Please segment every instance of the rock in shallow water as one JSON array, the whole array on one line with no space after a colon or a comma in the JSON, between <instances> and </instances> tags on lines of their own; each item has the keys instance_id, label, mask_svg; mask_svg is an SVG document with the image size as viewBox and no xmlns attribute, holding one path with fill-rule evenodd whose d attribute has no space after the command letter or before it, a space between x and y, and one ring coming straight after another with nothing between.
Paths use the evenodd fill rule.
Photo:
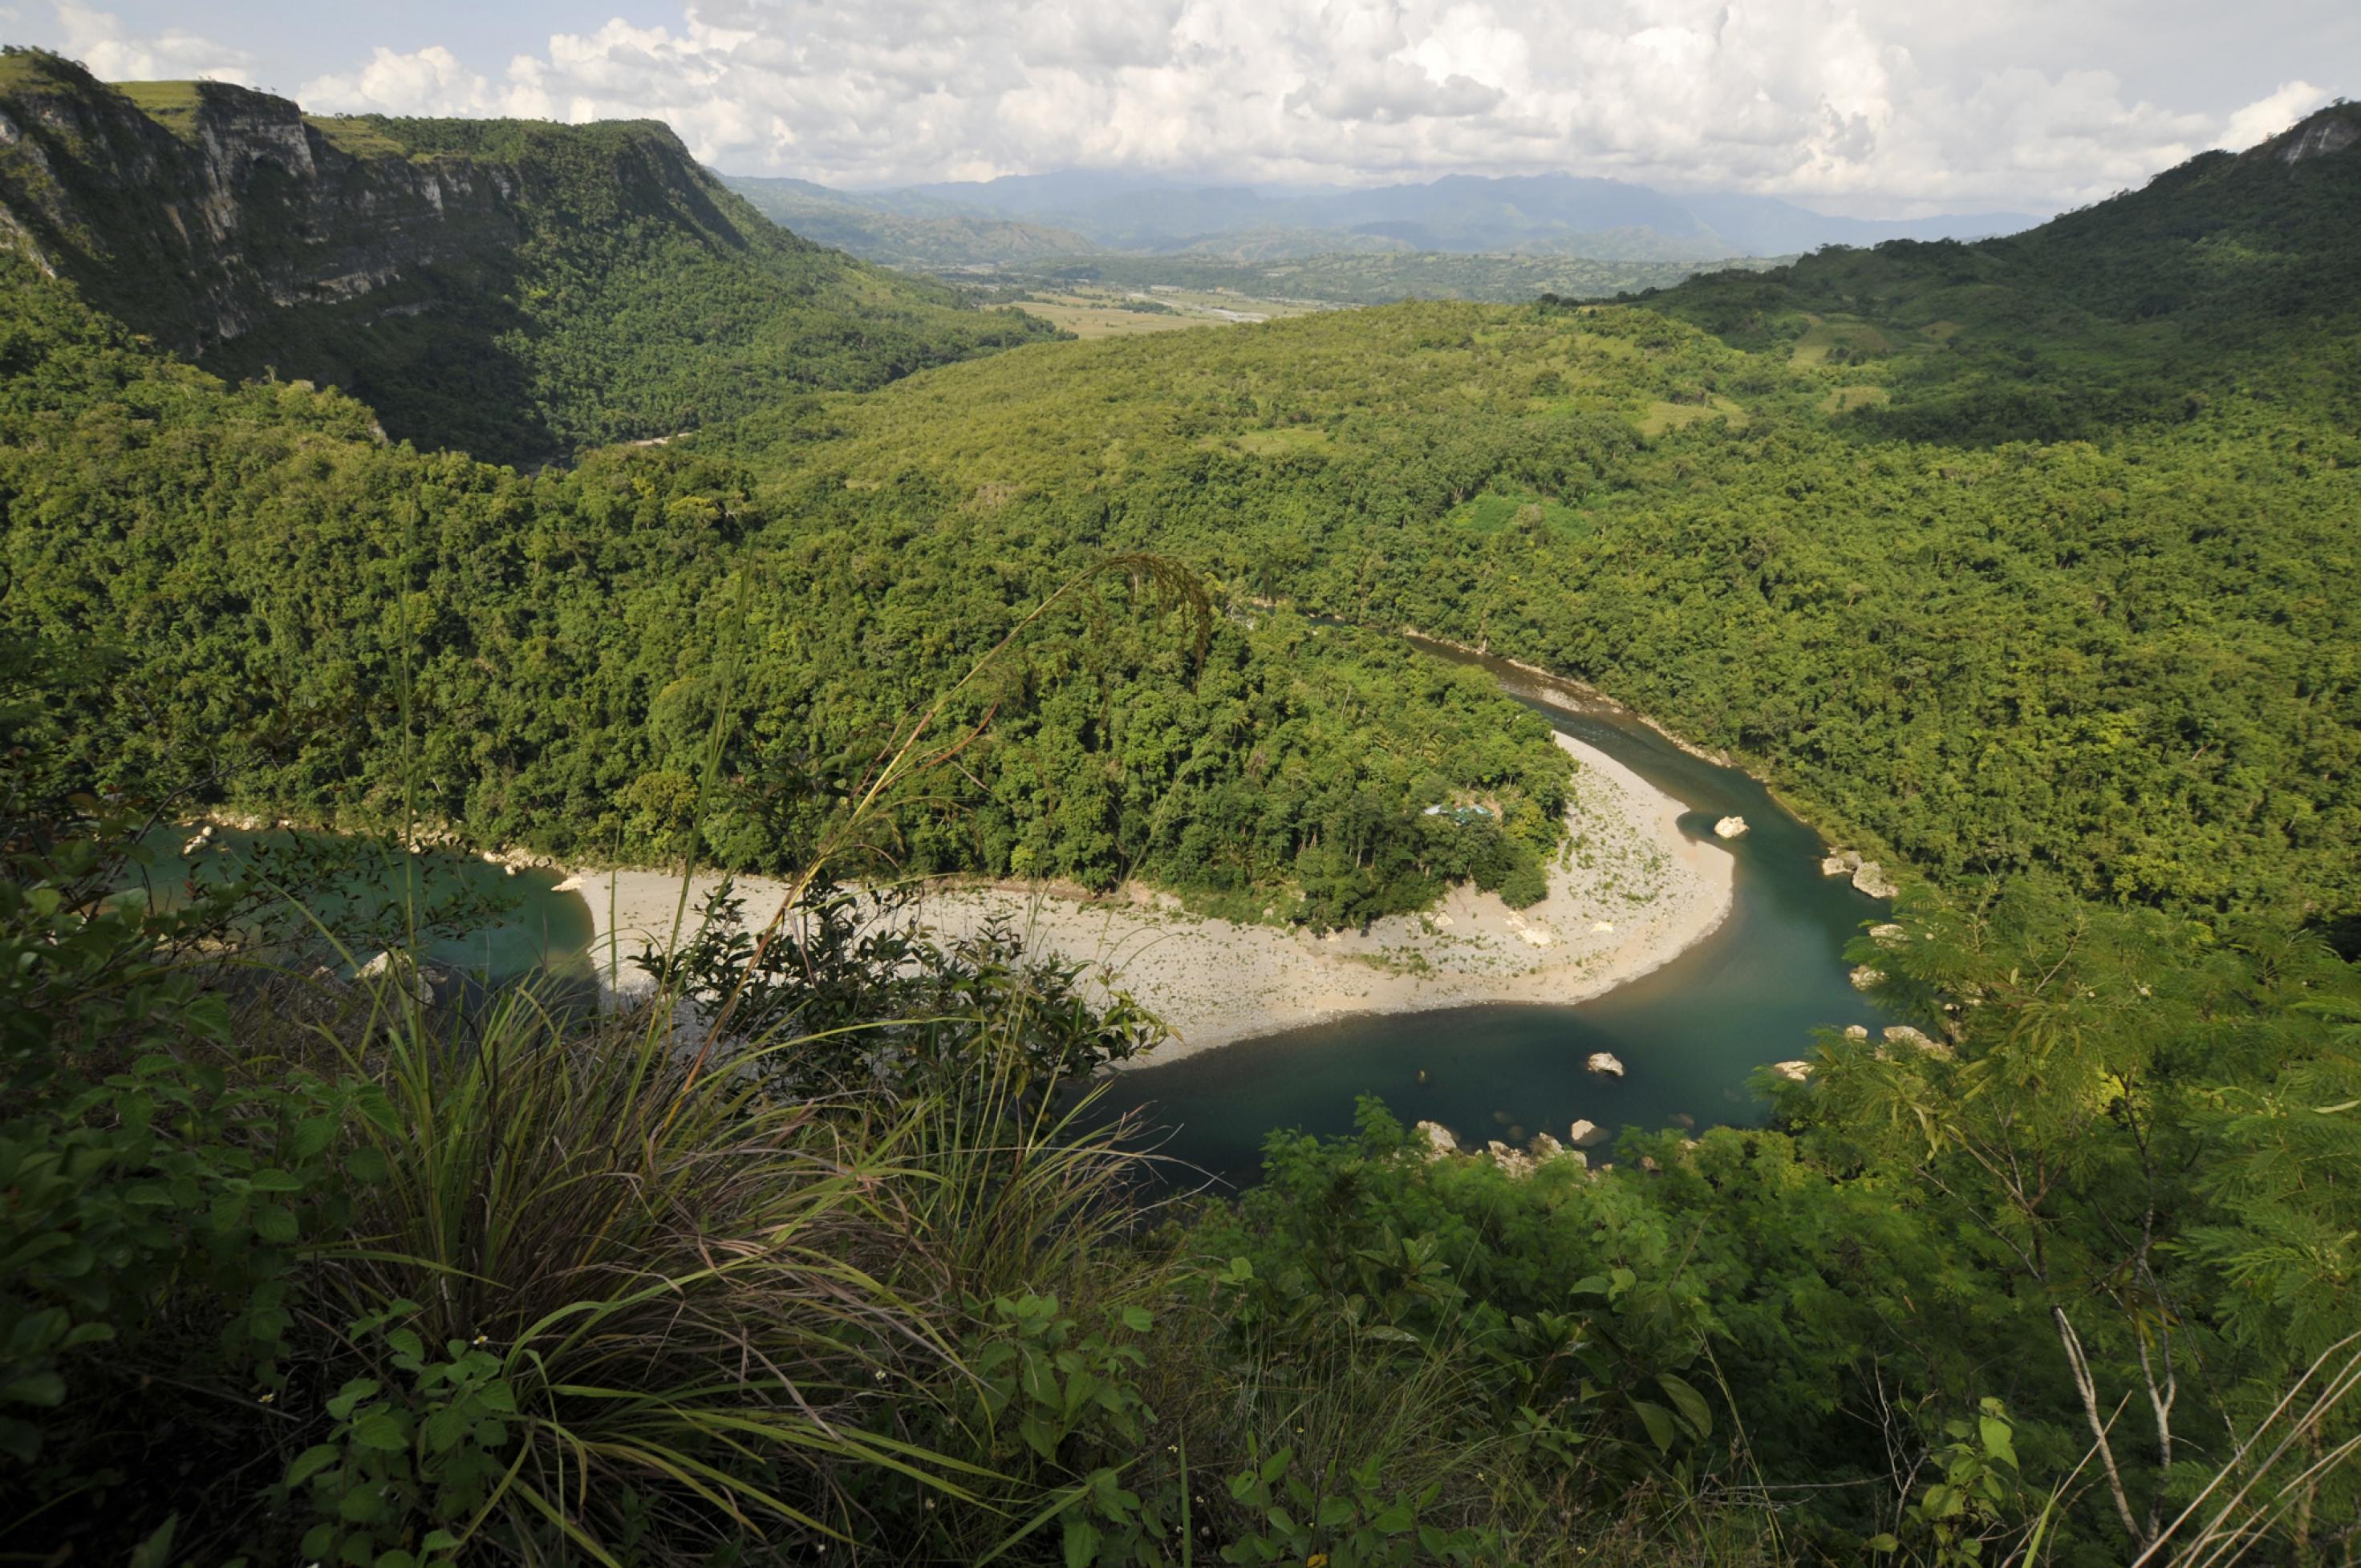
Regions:
<instances>
[{"instance_id":1,"label":"rock in shallow water","mask_svg":"<svg viewBox=\"0 0 2361 1568\"><path fill-rule=\"evenodd\" d=\"M1625 1067L1614 1054L1605 1052L1597 1052L1589 1055L1587 1060L1587 1068L1592 1072L1620 1078L1625 1075Z\"/></svg>"},{"instance_id":2,"label":"rock in shallow water","mask_svg":"<svg viewBox=\"0 0 2361 1568\"><path fill-rule=\"evenodd\" d=\"M1487 1151L1504 1174L1513 1178L1521 1178L1531 1175L1534 1164L1528 1156L1498 1140L1488 1142Z\"/></svg>"},{"instance_id":3,"label":"rock in shallow water","mask_svg":"<svg viewBox=\"0 0 2361 1568\"><path fill-rule=\"evenodd\" d=\"M1856 890L1874 898L1888 899L1894 897L1898 891L1896 885L1885 877L1879 862L1864 861L1852 872L1851 882Z\"/></svg>"}]
</instances>

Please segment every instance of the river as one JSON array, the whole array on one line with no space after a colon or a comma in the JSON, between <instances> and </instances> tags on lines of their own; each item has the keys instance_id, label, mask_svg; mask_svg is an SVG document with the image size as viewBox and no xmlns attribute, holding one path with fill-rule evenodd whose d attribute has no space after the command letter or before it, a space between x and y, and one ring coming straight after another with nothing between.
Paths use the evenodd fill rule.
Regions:
<instances>
[{"instance_id":1,"label":"river","mask_svg":"<svg viewBox=\"0 0 2361 1568\"><path fill-rule=\"evenodd\" d=\"M1687 806L1682 831L1704 838L1722 815L1744 816L1751 831L1728 844L1736 860L1731 914L1719 928L1661 970L1576 1006L1496 1005L1355 1018L1245 1041L1122 1077L1115 1091L1163 1132L1161 1152L1235 1184L1256 1179L1263 1140L1273 1128L1332 1135L1351 1131L1357 1096L1378 1095L1400 1120L1434 1120L1474 1146L1494 1138L1520 1145L1540 1131L1565 1140L1577 1117L1609 1130L1754 1124L1766 1109L1747 1087L1755 1068L1807 1053L1814 1029L1881 1020L1850 983L1841 948L1887 906L1818 870L1828 846L1747 773L1687 753L1632 715L1499 660L1413 638L1424 651L1493 673L1506 691L1565 733L1607 753ZM1588 1072L1586 1058L1602 1049L1617 1055L1628 1070L1620 1080Z\"/></svg>"},{"instance_id":2,"label":"river","mask_svg":"<svg viewBox=\"0 0 2361 1568\"><path fill-rule=\"evenodd\" d=\"M1426 652L1484 669L1560 730L1607 753L1687 807L1681 830L1703 839L1721 815L1743 815L1752 830L1726 846L1735 857L1731 914L1715 932L1657 971L1572 1006L1493 1005L1359 1017L1247 1040L1121 1076L1110 1092L1117 1108L1139 1108L1170 1156L1235 1184L1256 1180L1263 1140L1273 1128L1334 1135L1351 1130L1357 1096L1378 1095L1402 1120L1435 1120L1474 1147L1493 1137L1521 1145L1543 1131L1564 1139L1577 1117L1607 1129L1708 1126L1758 1121L1764 1108L1747 1085L1757 1067L1806 1054L1816 1028L1880 1021L1849 982L1841 948L1885 907L1818 870L1825 844L1745 773L1689 754L1629 712L1507 663L1414 637ZM429 893L466 889L517 901L493 926L434 944L429 959L478 984L539 971L579 981L593 922L580 893L557 891L558 873L535 869L513 875L478 860L438 854L424 859ZM1603 1049L1626 1065L1620 1080L1588 1072L1585 1058ZM242 851L283 836L225 835ZM379 890L360 902L399 899Z\"/></svg>"},{"instance_id":3,"label":"river","mask_svg":"<svg viewBox=\"0 0 2361 1568\"><path fill-rule=\"evenodd\" d=\"M181 901L182 881L192 874L214 884L237 872L257 871L269 879L282 875L303 882L308 916L291 919L292 906L275 909L281 921L307 934L313 916L353 948L346 969L366 963L379 949L351 933L374 927L396 940L406 926L405 910L477 899L498 907L497 918L468 920L466 931L433 933L423 947L425 963L471 985L497 984L530 976L551 978L562 992L589 985L591 973L587 949L594 928L590 911L579 893L557 890L564 872L541 867L512 870L472 855L440 850L417 854L311 836L313 846L335 846L334 860L316 863L302 857L299 836L283 830L212 829L198 850L185 826L157 828L146 841L154 865L173 868L167 877L134 868L137 883L148 899L168 908Z\"/></svg>"}]
</instances>

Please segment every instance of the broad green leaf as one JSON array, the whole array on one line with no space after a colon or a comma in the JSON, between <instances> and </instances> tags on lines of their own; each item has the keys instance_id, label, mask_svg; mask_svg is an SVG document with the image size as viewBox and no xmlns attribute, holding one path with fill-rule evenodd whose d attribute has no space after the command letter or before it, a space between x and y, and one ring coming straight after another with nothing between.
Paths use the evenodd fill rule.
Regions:
<instances>
[{"instance_id":1,"label":"broad green leaf","mask_svg":"<svg viewBox=\"0 0 2361 1568\"><path fill-rule=\"evenodd\" d=\"M67 1390L63 1376L54 1370L45 1369L11 1382L0 1390L0 1397L13 1402L46 1407L56 1407L63 1402Z\"/></svg>"},{"instance_id":2,"label":"broad green leaf","mask_svg":"<svg viewBox=\"0 0 2361 1568\"><path fill-rule=\"evenodd\" d=\"M1988 1415L1979 1418L1980 1435L1985 1449L1990 1454L2015 1469L2017 1463L2014 1451L2012 1428L2006 1420Z\"/></svg>"},{"instance_id":3,"label":"broad green leaf","mask_svg":"<svg viewBox=\"0 0 2361 1568\"><path fill-rule=\"evenodd\" d=\"M1664 1408L1651 1402L1634 1399L1631 1406L1642 1422L1651 1440L1661 1453L1669 1453L1677 1434L1674 1416Z\"/></svg>"},{"instance_id":4,"label":"broad green leaf","mask_svg":"<svg viewBox=\"0 0 2361 1568\"><path fill-rule=\"evenodd\" d=\"M254 1230L262 1240L279 1245L292 1244L300 1238L300 1226L294 1212L284 1205L270 1203L257 1206L253 1214Z\"/></svg>"},{"instance_id":5,"label":"broad green leaf","mask_svg":"<svg viewBox=\"0 0 2361 1568\"><path fill-rule=\"evenodd\" d=\"M379 1452L398 1452L408 1448L409 1437L405 1423L391 1413L381 1412L362 1417L353 1427L352 1439L357 1446Z\"/></svg>"},{"instance_id":6,"label":"broad green leaf","mask_svg":"<svg viewBox=\"0 0 2361 1568\"><path fill-rule=\"evenodd\" d=\"M1685 1421L1699 1439L1710 1436L1712 1429L1712 1415L1708 1403L1694 1387L1677 1376L1668 1373L1658 1376L1657 1381Z\"/></svg>"},{"instance_id":7,"label":"broad green leaf","mask_svg":"<svg viewBox=\"0 0 2361 1568\"><path fill-rule=\"evenodd\" d=\"M291 1464L286 1474L285 1484L291 1486L299 1485L338 1458L340 1451L333 1444L321 1443L307 1448Z\"/></svg>"},{"instance_id":8,"label":"broad green leaf","mask_svg":"<svg viewBox=\"0 0 2361 1568\"><path fill-rule=\"evenodd\" d=\"M381 1385L374 1379L361 1378L348 1381L338 1392L326 1402L325 1410L334 1419L340 1420L347 1419L358 1402L379 1392Z\"/></svg>"},{"instance_id":9,"label":"broad green leaf","mask_svg":"<svg viewBox=\"0 0 2361 1568\"><path fill-rule=\"evenodd\" d=\"M457 1406L447 1406L427 1416L421 1425L421 1436L428 1453L437 1454L447 1453L467 1434L468 1421L467 1412Z\"/></svg>"}]
</instances>

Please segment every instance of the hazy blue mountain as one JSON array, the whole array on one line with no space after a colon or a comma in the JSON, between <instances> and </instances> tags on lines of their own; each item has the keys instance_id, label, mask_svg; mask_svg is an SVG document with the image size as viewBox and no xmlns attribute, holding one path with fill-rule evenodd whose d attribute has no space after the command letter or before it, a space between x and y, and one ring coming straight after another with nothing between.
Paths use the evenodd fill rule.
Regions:
<instances>
[{"instance_id":1,"label":"hazy blue mountain","mask_svg":"<svg viewBox=\"0 0 2361 1568\"><path fill-rule=\"evenodd\" d=\"M1500 177L1450 175L1430 181L1360 189L1224 186L1093 170L1066 171L839 194L854 204L915 217L987 214L1069 231L1118 252L1224 251L1225 237L1285 233L1303 254L1371 248L1371 241L1408 250L1468 254L1517 252L1626 258L1698 259L1798 253L1829 244L1870 246L1890 239L1975 238L2016 232L2038 220L2016 212L1949 214L1892 222L1827 216L1774 197L1666 192L1622 181L1567 174Z\"/></svg>"},{"instance_id":2,"label":"hazy blue mountain","mask_svg":"<svg viewBox=\"0 0 2361 1568\"><path fill-rule=\"evenodd\" d=\"M1047 258L1071 258L1095 253L1100 247L1073 230L1012 218L944 202L918 199L899 206L862 192L840 192L802 180L724 176L723 182L774 223L818 244L842 249L864 259L909 268L948 269L999 266Z\"/></svg>"},{"instance_id":3,"label":"hazy blue mountain","mask_svg":"<svg viewBox=\"0 0 2361 1568\"><path fill-rule=\"evenodd\" d=\"M2042 220L2021 213L2004 212L1941 215L1912 220L1867 220L1818 214L1780 199L1741 194L1681 197L1683 206L1744 255L1802 253L1832 243L1868 247L1890 240L1978 239L2010 235L2034 226Z\"/></svg>"}]
</instances>

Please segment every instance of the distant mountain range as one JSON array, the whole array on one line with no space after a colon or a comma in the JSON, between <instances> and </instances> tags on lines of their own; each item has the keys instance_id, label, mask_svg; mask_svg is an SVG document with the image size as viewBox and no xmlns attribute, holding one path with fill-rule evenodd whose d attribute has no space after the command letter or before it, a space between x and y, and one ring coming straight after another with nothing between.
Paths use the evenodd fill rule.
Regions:
<instances>
[{"instance_id":1,"label":"distant mountain range","mask_svg":"<svg viewBox=\"0 0 2361 1568\"><path fill-rule=\"evenodd\" d=\"M944 268L993 267L1097 254L1103 247L1071 229L1001 216L984 209L927 201L897 192L889 197L838 191L802 180L726 176L723 181L774 222L815 243L842 249L863 258L903 267Z\"/></svg>"},{"instance_id":2,"label":"distant mountain range","mask_svg":"<svg viewBox=\"0 0 2361 1568\"><path fill-rule=\"evenodd\" d=\"M919 266L992 266L1093 253L1182 254L1258 260L1356 252L1543 255L1619 260L1694 261L1795 254L1829 245L1871 246L1890 239L1978 238L2015 233L2039 220L2004 211L1887 222L1828 216L1773 197L1675 194L1616 180L1562 174L1512 177L1446 176L1429 182L1361 189L1197 186L1102 171L1076 170L871 192L842 192L804 181L725 176L726 181L757 207L802 235L873 259Z\"/></svg>"}]
</instances>

